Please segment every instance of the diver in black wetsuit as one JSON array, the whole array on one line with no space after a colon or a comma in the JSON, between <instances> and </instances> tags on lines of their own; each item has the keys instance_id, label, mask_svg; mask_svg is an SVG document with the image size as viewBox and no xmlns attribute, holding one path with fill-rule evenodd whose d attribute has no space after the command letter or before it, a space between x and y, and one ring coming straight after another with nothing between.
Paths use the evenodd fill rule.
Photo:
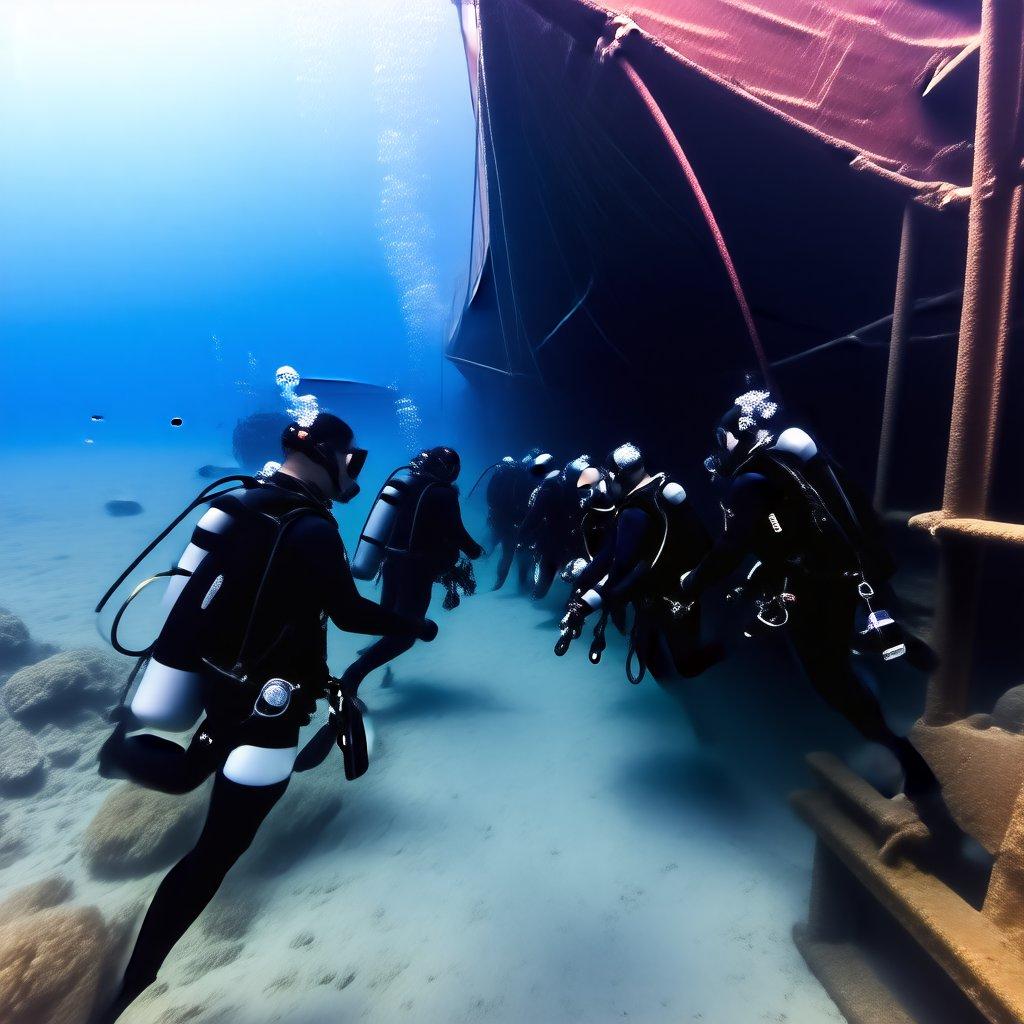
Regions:
<instances>
[{"instance_id":1,"label":"diver in black wetsuit","mask_svg":"<svg viewBox=\"0 0 1024 1024\"><path fill-rule=\"evenodd\" d=\"M529 507L520 529L519 540L520 548L532 550L534 563L531 597L537 601L546 596L557 574L582 546L579 536L581 516L576 487L580 474L590 463L590 457L582 454L568 464L561 472L552 470L541 482L531 495Z\"/></svg>"},{"instance_id":2,"label":"diver in black wetsuit","mask_svg":"<svg viewBox=\"0 0 1024 1024\"><path fill-rule=\"evenodd\" d=\"M553 469L553 457L541 448L533 448L518 462L507 456L498 466L487 487L488 523L496 546L502 549L493 590L499 590L504 586L514 561L518 558L518 581L521 592L526 588L531 562L525 549L520 547L520 529L528 510L531 497L536 487Z\"/></svg>"},{"instance_id":3,"label":"diver in black wetsuit","mask_svg":"<svg viewBox=\"0 0 1024 1024\"><path fill-rule=\"evenodd\" d=\"M482 550L463 525L456 482L462 464L457 453L452 448L437 447L421 453L410 463L411 477L403 488L402 501L397 507L381 569L382 585L382 607L418 619L425 617L430 603L433 584L456 566L462 552L470 559L480 558ZM340 678L342 692L353 697L366 675L409 650L415 642L415 635L385 636L362 652Z\"/></svg>"},{"instance_id":4,"label":"diver in black wetsuit","mask_svg":"<svg viewBox=\"0 0 1024 1024\"><path fill-rule=\"evenodd\" d=\"M700 647L700 617L698 607L684 608L679 599L679 575L696 565L711 545L708 534L687 500L684 488L663 473L648 474L641 451L629 442L616 448L609 456L608 469L614 477L615 509L614 529L603 528L604 545L575 580L576 590L569 602L555 653L564 654L570 641L581 633L583 620L595 609L611 612L631 603L635 612L627 674L632 682L639 682L647 668L661 682L677 674L688 678L699 674L722 656L717 646ZM599 660L604 626L598 624L598 649L591 648L591 661ZM639 661L639 671L635 676L631 664L634 655Z\"/></svg>"},{"instance_id":5,"label":"diver in black wetsuit","mask_svg":"<svg viewBox=\"0 0 1024 1024\"><path fill-rule=\"evenodd\" d=\"M740 396L718 426L716 451L706 465L728 488L722 503L726 529L703 560L682 582L682 600L693 601L732 573L749 555L761 560L751 584L759 629L785 626L794 653L816 691L866 738L884 745L898 758L905 774L905 791L911 798L934 794L938 784L930 768L907 738L896 735L888 725L876 696L854 673L850 660L851 646L876 646L888 659L905 652L918 667L932 667L932 654L921 641L900 632L883 612L874 613L863 635L855 637L855 617L859 605L887 580L895 569L870 506L801 428L789 427L777 435L773 426L781 416L768 391L754 390Z\"/></svg>"},{"instance_id":6,"label":"diver in black wetsuit","mask_svg":"<svg viewBox=\"0 0 1024 1024\"><path fill-rule=\"evenodd\" d=\"M428 620L383 609L357 593L330 504L352 500L366 452L353 446L352 430L338 418L321 413L308 428L293 423L282 437L287 456L278 473L221 494L199 522L180 565L171 610L129 708L122 708L119 724L100 752L100 773L108 777L125 775L141 784L171 792L189 791L216 772L206 823L195 847L164 877L149 907L116 999L104 1020L113 1022L154 980L167 955L215 894L227 872L250 845L263 820L288 787L300 731L330 683L326 658L326 618L349 632L433 639L438 627ZM142 727L185 730L205 711L205 716L187 750L167 738L127 734Z\"/></svg>"}]
</instances>

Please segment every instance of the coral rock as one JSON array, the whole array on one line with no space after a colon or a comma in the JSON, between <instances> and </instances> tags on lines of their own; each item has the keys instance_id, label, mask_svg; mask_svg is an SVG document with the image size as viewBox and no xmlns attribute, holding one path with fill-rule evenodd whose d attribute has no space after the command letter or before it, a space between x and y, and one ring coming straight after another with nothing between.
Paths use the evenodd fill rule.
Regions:
<instances>
[{"instance_id":1,"label":"coral rock","mask_svg":"<svg viewBox=\"0 0 1024 1024\"><path fill-rule=\"evenodd\" d=\"M19 918L58 906L68 901L73 893L73 883L62 875L53 875L36 883L17 889L0 904L0 925L6 924Z\"/></svg>"},{"instance_id":2,"label":"coral rock","mask_svg":"<svg viewBox=\"0 0 1024 1024\"><path fill-rule=\"evenodd\" d=\"M86 709L102 709L116 701L126 674L124 665L118 660L94 648L83 648L57 654L13 674L2 687L3 703L10 714L31 728L38 728L47 723L71 723Z\"/></svg>"},{"instance_id":3,"label":"coral rock","mask_svg":"<svg viewBox=\"0 0 1024 1024\"><path fill-rule=\"evenodd\" d=\"M182 796L165 794L144 789L129 783L122 783L112 790L87 828L83 840L83 852L91 872L95 877L110 878L137 877L165 867L185 854L197 839L205 813L208 796L207 788Z\"/></svg>"},{"instance_id":4,"label":"coral rock","mask_svg":"<svg viewBox=\"0 0 1024 1024\"><path fill-rule=\"evenodd\" d=\"M28 629L20 618L5 608L0 608L0 667L10 668L25 664L31 654L32 643Z\"/></svg>"},{"instance_id":5,"label":"coral rock","mask_svg":"<svg viewBox=\"0 0 1024 1024\"><path fill-rule=\"evenodd\" d=\"M106 950L106 932L101 915L95 908L59 908L40 911L0 925L0 1021L11 1024L79 1024L88 1019L95 1002Z\"/></svg>"},{"instance_id":6,"label":"coral rock","mask_svg":"<svg viewBox=\"0 0 1024 1024\"><path fill-rule=\"evenodd\" d=\"M42 751L33 736L14 721L6 719L0 722L0 793L6 796L26 795L39 791L45 780Z\"/></svg>"},{"instance_id":7,"label":"coral rock","mask_svg":"<svg viewBox=\"0 0 1024 1024\"><path fill-rule=\"evenodd\" d=\"M1024 683L1007 690L998 700L993 709L992 716L994 724L1008 731L1018 733L1024 732Z\"/></svg>"}]
</instances>

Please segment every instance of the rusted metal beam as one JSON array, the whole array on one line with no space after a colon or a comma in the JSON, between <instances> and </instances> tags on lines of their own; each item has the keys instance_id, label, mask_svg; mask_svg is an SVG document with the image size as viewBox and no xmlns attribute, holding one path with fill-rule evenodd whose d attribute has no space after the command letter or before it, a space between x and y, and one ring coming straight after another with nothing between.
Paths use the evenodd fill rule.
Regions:
<instances>
[{"instance_id":1,"label":"rusted metal beam","mask_svg":"<svg viewBox=\"0 0 1024 1024\"><path fill-rule=\"evenodd\" d=\"M916 255L916 240L914 203L908 202L904 207L890 338L887 376L875 483L874 504L879 513L887 509L891 479L893 451L898 414L902 395L902 382L906 348L913 312L914 267Z\"/></svg>"},{"instance_id":2,"label":"rusted metal beam","mask_svg":"<svg viewBox=\"0 0 1024 1024\"><path fill-rule=\"evenodd\" d=\"M964 294L942 512L945 519L978 520L986 516L993 469L1007 345L1011 326L1012 293L1016 262L1020 149L1018 119L1021 101L1021 70L1024 17L1021 0L983 0L982 11L978 107ZM924 720L933 724L960 718L967 712L975 627L981 552L975 537L955 532L940 536L941 554L935 633L941 649L942 662L929 686Z\"/></svg>"}]
</instances>

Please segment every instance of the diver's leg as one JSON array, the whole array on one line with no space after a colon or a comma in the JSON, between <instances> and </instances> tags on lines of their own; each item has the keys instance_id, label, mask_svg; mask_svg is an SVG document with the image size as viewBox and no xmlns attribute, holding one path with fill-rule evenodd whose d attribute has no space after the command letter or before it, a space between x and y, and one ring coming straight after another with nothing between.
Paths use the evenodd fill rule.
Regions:
<instances>
[{"instance_id":1,"label":"diver's leg","mask_svg":"<svg viewBox=\"0 0 1024 1024\"><path fill-rule=\"evenodd\" d=\"M514 535L505 534L499 535L498 542L501 548L501 554L493 590L498 590L502 588L506 581L515 556L516 550Z\"/></svg>"},{"instance_id":2,"label":"diver's leg","mask_svg":"<svg viewBox=\"0 0 1024 1024\"><path fill-rule=\"evenodd\" d=\"M888 725L877 697L853 670L850 659L850 646L858 597L850 585L845 583L841 586L813 587L800 592L790 614L789 635L796 656L813 686L829 705L839 712L867 739L885 746L898 758L905 775L905 791L911 796L933 790L938 783L927 763L906 737L897 736Z\"/></svg>"},{"instance_id":3,"label":"diver's leg","mask_svg":"<svg viewBox=\"0 0 1024 1024\"><path fill-rule=\"evenodd\" d=\"M385 566L384 587L390 587L389 596L392 610L412 617L423 618L429 608L433 578L427 574L401 565L396 565L389 567ZM411 635L382 637L365 650L342 674L340 681L342 691L349 695L355 695L364 678L371 672L398 657L410 649L415 644L415 637Z\"/></svg>"},{"instance_id":4,"label":"diver's leg","mask_svg":"<svg viewBox=\"0 0 1024 1024\"><path fill-rule=\"evenodd\" d=\"M673 663L678 674L686 679L696 677L723 659L725 655L724 646L718 642L701 645L701 614L699 605L694 605L693 609L687 614L677 619L669 618L666 630L666 636Z\"/></svg>"},{"instance_id":5,"label":"diver's leg","mask_svg":"<svg viewBox=\"0 0 1024 1024\"><path fill-rule=\"evenodd\" d=\"M194 848L171 869L159 886L148 910L125 973L120 993L108 1021L112 1021L146 988L155 981L160 968L169 953L217 892L226 874L248 848L268 813L286 790L289 779L267 786L241 785L217 774L204 828Z\"/></svg>"},{"instance_id":6,"label":"diver's leg","mask_svg":"<svg viewBox=\"0 0 1024 1024\"><path fill-rule=\"evenodd\" d=\"M171 739L144 733L127 736L128 728L137 728L139 723L127 720L119 723L98 752L98 773L105 778L126 778L141 786L170 794L182 794L194 790L211 775L217 766L217 759L200 726L187 749Z\"/></svg>"},{"instance_id":7,"label":"diver's leg","mask_svg":"<svg viewBox=\"0 0 1024 1024\"><path fill-rule=\"evenodd\" d=\"M558 562L547 555L539 555L535 568L534 583L531 596L535 600L541 600L547 595L556 575L558 568Z\"/></svg>"}]
</instances>

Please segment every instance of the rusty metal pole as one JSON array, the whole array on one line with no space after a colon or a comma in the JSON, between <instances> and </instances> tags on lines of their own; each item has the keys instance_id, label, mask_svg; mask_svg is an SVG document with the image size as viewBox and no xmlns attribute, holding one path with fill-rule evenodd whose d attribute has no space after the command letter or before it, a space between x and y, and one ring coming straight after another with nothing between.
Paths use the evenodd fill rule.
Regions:
<instances>
[{"instance_id":1,"label":"rusty metal pole","mask_svg":"<svg viewBox=\"0 0 1024 1024\"><path fill-rule=\"evenodd\" d=\"M964 292L942 513L949 518L983 518L986 512L993 467L999 405L1009 324L1003 317L1007 269L1014 266L1017 239L1011 234L1015 191L1020 177L1017 122L1021 96L1021 69L1023 28L1022 0L983 0L982 9L978 107ZM981 554L975 539L952 535L942 541L936 628L943 663L929 684L925 720L936 724L960 718L967 712Z\"/></svg>"},{"instance_id":2,"label":"rusty metal pole","mask_svg":"<svg viewBox=\"0 0 1024 1024\"><path fill-rule=\"evenodd\" d=\"M911 198L904 208L890 339L887 376L875 483L874 504L879 513L886 511L888 504L897 416L901 401L903 372L906 345L910 329L913 311L914 266L916 253L915 202Z\"/></svg>"}]
</instances>

